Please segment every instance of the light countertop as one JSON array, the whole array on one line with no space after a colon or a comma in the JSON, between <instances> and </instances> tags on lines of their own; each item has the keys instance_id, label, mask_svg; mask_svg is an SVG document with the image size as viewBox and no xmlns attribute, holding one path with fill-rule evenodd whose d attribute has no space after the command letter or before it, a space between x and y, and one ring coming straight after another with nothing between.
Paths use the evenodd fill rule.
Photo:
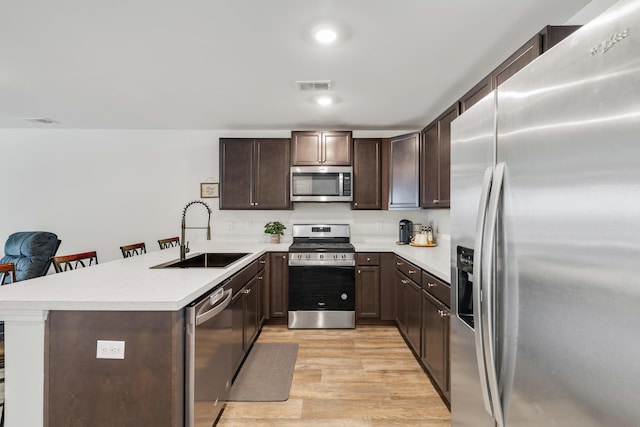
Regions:
<instances>
[{"instance_id":1,"label":"light countertop","mask_svg":"<svg viewBox=\"0 0 640 427\"><path fill-rule=\"evenodd\" d=\"M109 262L89 267L2 286L0 290L0 321L4 312L22 310L98 310L129 311L175 311L181 309L243 268L266 252L286 252L290 243L226 242L205 241L193 243L189 256L202 252L248 252L247 256L225 268L155 269L149 268L179 258L179 248L175 247L166 250L150 252L144 255ZM450 264L449 241L443 238L437 247L429 248L400 245L387 241L352 241L357 252L394 252L408 261L448 282L450 281Z\"/></svg>"}]
</instances>

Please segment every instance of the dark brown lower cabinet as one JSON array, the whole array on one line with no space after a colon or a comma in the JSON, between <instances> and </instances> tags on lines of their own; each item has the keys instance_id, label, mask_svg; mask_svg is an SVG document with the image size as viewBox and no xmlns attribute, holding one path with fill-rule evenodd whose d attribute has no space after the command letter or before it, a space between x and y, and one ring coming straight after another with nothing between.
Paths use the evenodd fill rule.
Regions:
<instances>
[{"instance_id":1,"label":"dark brown lower cabinet","mask_svg":"<svg viewBox=\"0 0 640 427\"><path fill-rule=\"evenodd\" d=\"M416 354L420 355L421 345L421 329L422 325L421 298L421 286L410 280L406 286L407 326L406 336Z\"/></svg>"},{"instance_id":2,"label":"dark brown lower cabinet","mask_svg":"<svg viewBox=\"0 0 640 427\"><path fill-rule=\"evenodd\" d=\"M431 295L426 290L422 290L422 324L423 328L422 337L422 353L421 360L445 396L450 400L449 369L449 350L450 310L443 304Z\"/></svg>"},{"instance_id":3,"label":"dark brown lower cabinet","mask_svg":"<svg viewBox=\"0 0 640 427\"><path fill-rule=\"evenodd\" d=\"M46 355L45 408L45 427L90 426L184 426L184 310L175 312L57 311L51 311L47 320L48 345ZM125 341L125 359L96 359L97 340L110 340Z\"/></svg>"},{"instance_id":4,"label":"dark brown lower cabinet","mask_svg":"<svg viewBox=\"0 0 640 427\"><path fill-rule=\"evenodd\" d=\"M356 296L356 320L361 319L380 319L380 290L381 284L380 253L356 253L356 272L355 276Z\"/></svg>"},{"instance_id":5,"label":"dark brown lower cabinet","mask_svg":"<svg viewBox=\"0 0 640 427\"><path fill-rule=\"evenodd\" d=\"M369 318L380 319L380 266L356 266L356 319Z\"/></svg>"},{"instance_id":6,"label":"dark brown lower cabinet","mask_svg":"<svg viewBox=\"0 0 640 427\"><path fill-rule=\"evenodd\" d=\"M270 309L269 318L287 318L288 314L288 252L274 252L269 254L269 289Z\"/></svg>"},{"instance_id":7,"label":"dark brown lower cabinet","mask_svg":"<svg viewBox=\"0 0 640 427\"><path fill-rule=\"evenodd\" d=\"M396 309L395 317L396 323L400 331L406 334L407 330L407 319L406 296L406 289L407 287L406 283L408 281L403 274L396 270L395 273L395 277L394 281L395 285Z\"/></svg>"}]
</instances>

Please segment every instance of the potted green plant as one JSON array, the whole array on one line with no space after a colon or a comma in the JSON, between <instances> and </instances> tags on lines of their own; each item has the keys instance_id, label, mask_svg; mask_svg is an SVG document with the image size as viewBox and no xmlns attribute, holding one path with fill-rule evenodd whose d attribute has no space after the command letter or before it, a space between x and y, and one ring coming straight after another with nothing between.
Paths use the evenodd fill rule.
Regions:
<instances>
[{"instance_id":1,"label":"potted green plant","mask_svg":"<svg viewBox=\"0 0 640 427\"><path fill-rule=\"evenodd\" d=\"M283 224L278 221L273 221L265 224L265 233L271 235L271 243L280 243L280 236L284 234L283 231L287 228Z\"/></svg>"}]
</instances>

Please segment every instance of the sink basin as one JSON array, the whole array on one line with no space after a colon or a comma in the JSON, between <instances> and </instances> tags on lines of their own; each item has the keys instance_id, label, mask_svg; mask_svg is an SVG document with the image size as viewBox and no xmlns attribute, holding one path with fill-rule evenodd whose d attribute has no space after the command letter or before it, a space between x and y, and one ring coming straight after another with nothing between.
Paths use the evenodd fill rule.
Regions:
<instances>
[{"instance_id":1,"label":"sink basin","mask_svg":"<svg viewBox=\"0 0 640 427\"><path fill-rule=\"evenodd\" d=\"M186 258L185 260L175 260L151 267L152 268L225 268L229 265L250 254L248 253L199 253Z\"/></svg>"}]
</instances>

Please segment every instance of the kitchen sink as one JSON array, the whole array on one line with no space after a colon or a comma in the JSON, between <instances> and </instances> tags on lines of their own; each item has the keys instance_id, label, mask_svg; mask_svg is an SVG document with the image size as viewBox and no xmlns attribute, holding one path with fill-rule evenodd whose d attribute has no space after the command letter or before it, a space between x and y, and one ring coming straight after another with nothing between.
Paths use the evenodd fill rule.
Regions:
<instances>
[{"instance_id":1,"label":"kitchen sink","mask_svg":"<svg viewBox=\"0 0 640 427\"><path fill-rule=\"evenodd\" d=\"M152 269L167 268L225 268L229 265L250 254L248 253L199 253L188 257L184 260L179 259L171 261L151 267Z\"/></svg>"}]
</instances>

